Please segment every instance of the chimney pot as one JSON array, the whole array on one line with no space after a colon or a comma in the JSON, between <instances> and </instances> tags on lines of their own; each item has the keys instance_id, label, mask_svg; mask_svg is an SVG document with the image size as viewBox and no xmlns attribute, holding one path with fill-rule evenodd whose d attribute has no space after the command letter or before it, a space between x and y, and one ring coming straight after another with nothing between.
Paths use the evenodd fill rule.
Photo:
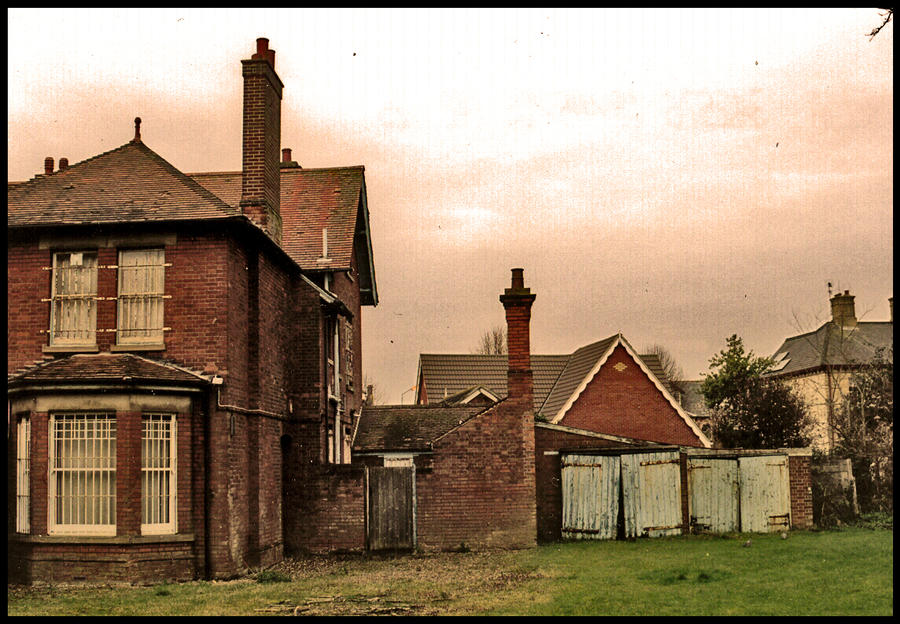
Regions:
<instances>
[{"instance_id":1,"label":"chimney pot","mask_svg":"<svg viewBox=\"0 0 900 624\"><path fill-rule=\"evenodd\" d=\"M522 268L512 268L511 288L514 290L520 290L524 288L524 279L523 272L524 272Z\"/></svg>"},{"instance_id":2,"label":"chimney pot","mask_svg":"<svg viewBox=\"0 0 900 624\"><path fill-rule=\"evenodd\" d=\"M66 158L60 158L59 163L59 171L63 171L67 169L68 167L68 159Z\"/></svg>"},{"instance_id":3,"label":"chimney pot","mask_svg":"<svg viewBox=\"0 0 900 624\"><path fill-rule=\"evenodd\" d=\"M292 160L291 155L291 148L283 148L282 151L282 161L285 162L289 162Z\"/></svg>"},{"instance_id":4,"label":"chimney pot","mask_svg":"<svg viewBox=\"0 0 900 624\"><path fill-rule=\"evenodd\" d=\"M45 175L49 175L53 173L54 165L54 161L53 157L46 157L44 163Z\"/></svg>"},{"instance_id":5,"label":"chimney pot","mask_svg":"<svg viewBox=\"0 0 900 624\"><path fill-rule=\"evenodd\" d=\"M134 141L140 141L141 139L140 129L141 121L141 117L135 117L134 122L135 130Z\"/></svg>"},{"instance_id":6,"label":"chimney pot","mask_svg":"<svg viewBox=\"0 0 900 624\"><path fill-rule=\"evenodd\" d=\"M266 58L266 53L268 49L268 45L269 39L262 37L256 39L257 47L257 51L253 58Z\"/></svg>"}]
</instances>

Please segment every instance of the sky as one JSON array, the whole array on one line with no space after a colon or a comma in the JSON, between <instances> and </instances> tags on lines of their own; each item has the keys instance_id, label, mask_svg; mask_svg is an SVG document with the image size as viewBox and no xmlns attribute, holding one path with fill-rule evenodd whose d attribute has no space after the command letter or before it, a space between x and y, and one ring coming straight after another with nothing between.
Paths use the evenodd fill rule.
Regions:
<instances>
[{"instance_id":1,"label":"sky","mask_svg":"<svg viewBox=\"0 0 900 624\"><path fill-rule=\"evenodd\" d=\"M700 379L732 333L757 355L772 355L786 337L814 329L830 317L829 292L851 291L860 320L888 320L893 289L893 21L874 39L866 35L882 22L878 9L566 9L53 9L8 9L8 180L26 180L41 172L46 155L76 163L130 141L139 115L143 142L183 172L241 170L241 61L255 51L256 37L268 37L283 84L281 143L304 168L364 165L379 304L363 310L363 372L379 403L411 403L420 353L472 353L484 332L505 323L499 296L518 266L536 297L531 322L532 353L560 355L620 332L638 352L657 344L669 351L688 379Z\"/></svg>"}]
</instances>

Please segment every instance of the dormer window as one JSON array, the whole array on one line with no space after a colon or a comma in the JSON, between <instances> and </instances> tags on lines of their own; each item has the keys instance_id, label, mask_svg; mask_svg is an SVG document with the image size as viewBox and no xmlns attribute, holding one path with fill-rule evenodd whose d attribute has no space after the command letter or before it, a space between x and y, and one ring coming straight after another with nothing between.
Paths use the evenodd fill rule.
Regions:
<instances>
[{"instance_id":1,"label":"dormer window","mask_svg":"<svg viewBox=\"0 0 900 624\"><path fill-rule=\"evenodd\" d=\"M96 252L60 252L53 255L50 330L50 346L92 347L96 345L97 302L97 273L98 265Z\"/></svg>"}]
</instances>

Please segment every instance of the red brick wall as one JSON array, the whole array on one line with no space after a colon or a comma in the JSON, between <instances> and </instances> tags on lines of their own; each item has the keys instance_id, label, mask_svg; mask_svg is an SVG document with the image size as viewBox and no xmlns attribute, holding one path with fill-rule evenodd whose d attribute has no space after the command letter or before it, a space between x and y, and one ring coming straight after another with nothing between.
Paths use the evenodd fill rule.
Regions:
<instances>
[{"instance_id":1,"label":"red brick wall","mask_svg":"<svg viewBox=\"0 0 900 624\"><path fill-rule=\"evenodd\" d=\"M690 446L702 446L701 441L623 347L618 345L601 369L573 404L559 424L570 427L612 435L663 443ZM615 367L620 364L626 367L620 370Z\"/></svg>"},{"instance_id":2,"label":"red brick wall","mask_svg":"<svg viewBox=\"0 0 900 624\"><path fill-rule=\"evenodd\" d=\"M7 316L8 332L8 374L42 359L41 345L47 343L47 335L40 332L49 330L50 308L49 303L40 301L50 297L51 281L51 271L42 270L42 267L50 266L51 256L48 251L37 249L37 244L8 240L7 290L8 294Z\"/></svg>"},{"instance_id":3,"label":"red brick wall","mask_svg":"<svg viewBox=\"0 0 900 624\"><path fill-rule=\"evenodd\" d=\"M791 518L792 528L811 528L813 524L812 493L811 487L810 456L789 456L789 462L791 509Z\"/></svg>"},{"instance_id":4,"label":"red brick wall","mask_svg":"<svg viewBox=\"0 0 900 624\"><path fill-rule=\"evenodd\" d=\"M534 476L534 430L531 410L511 400L507 400L474 418L435 443L430 471L418 470L416 483L418 544L425 549L452 549L463 545L477 547L523 548L533 546L536 540L536 522Z\"/></svg>"},{"instance_id":5,"label":"red brick wall","mask_svg":"<svg viewBox=\"0 0 900 624\"><path fill-rule=\"evenodd\" d=\"M365 473L362 464L347 465L307 465L294 485L294 492L286 497L286 504L291 505L290 513L286 515L287 526L285 550L289 553L363 550L365 546Z\"/></svg>"}]
</instances>

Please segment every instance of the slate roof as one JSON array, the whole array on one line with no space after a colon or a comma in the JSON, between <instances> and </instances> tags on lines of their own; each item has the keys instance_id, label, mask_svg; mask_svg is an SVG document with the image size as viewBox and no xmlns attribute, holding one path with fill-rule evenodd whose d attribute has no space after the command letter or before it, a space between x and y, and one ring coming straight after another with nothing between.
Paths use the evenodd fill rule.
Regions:
<instances>
[{"instance_id":1,"label":"slate roof","mask_svg":"<svg viewBox=\"0 0 900 624\"><path fill-rule=\"evenodd\" d=\"M704 397L700 392L700 388L702 381L691 380L689 381L682 381L678 383L681 390L681 404L684 410L696 418L709 418L710 415L706 406Z\"/></svg>"},{"instance_id":2,"label":"slate roof","mask_svg":"<svg viewBox=\"0 0 900 624\"><path fill-rule=\"evenodd\" d=\"M240 217L242 213L181 172L140 141L132 141L120 147L72 165L65 170L35 177L27 182L8 184L8 227L71 225L86 225L129 222L153 222Z\"/></svg>"},{"instance_id":3,"label":"slate roof","mask_svg":"<svg viewBox=\"0 0 900 624\"><path fill-rule=\"evenodd\" d=\"M364 406L361 410L352 448L354 452L377 451L426 451L431 449L434 441L473 417L489 408L465 406L460 407L434 406L404 406Z\"/></svg>"},{"instance_id":4,"label":"slate roof","mask_svg":"<svg viewBox=\"0 0 900 624\"><path fill-rule=\"evenodd\" d=\"M815 370L827 366L852 366L871 361L879 348L886 348L893 345L893 322L860 322L853 328L842 328L830 320L814 331L789 338L774 352L773 358L776 362L776 369L769 372L767 376L782 376ZM784 366L777 366L784 361Z\"/></svg>"},{"instance_id":5,"label":"slate roof","mask_svg":"<svg viewBox=\"0 0 900 624\"><path fill-rule=\"evenodd\" d=\"M80 384L88 382L161 382L168 384L188 384L193 385L209 383L204 376L172 364L153 360L129 353L100 353L96 354L76 354L63 358L51 360L8 376L8 387L14 387L22 385L76 382Z\"/></svg>"},{"instance_id":6,"label":"slate roof","mask_svg":"<svg viewBox=\"0 0 900 624\"><path fill-rule=\"evenodd\" d=\"M333 270L346 270L350 268L353 245L364 184L364 166L312 169L293 167L281 169L281 192L282 246L304 271ZM237 172L189 174L191 178L233 207L239 206L241 195L241 173ZM328 229L328 263L321 260L323 247L322 238L323 227Z\"/></svg>"},{"instance_id":7,"label":"slate roof","mask_svg":"<svg viewBox=\"0 0 900 624\"><path fill-rule=\"evenodd\" d=\"M505 355L452 354L420 354L420 378L424 380L428 404L438 403L474 387L482 386L501 397L507 396L507 377L508 359ZM531 355L534 389L534 411L548 417L554 416L565 403L597 362L609 349L619 335L615 335L580 348L568 355ZM669 391L669 385L656 354L640 355L643 362Z\"/></svg>"}]
</instances>

